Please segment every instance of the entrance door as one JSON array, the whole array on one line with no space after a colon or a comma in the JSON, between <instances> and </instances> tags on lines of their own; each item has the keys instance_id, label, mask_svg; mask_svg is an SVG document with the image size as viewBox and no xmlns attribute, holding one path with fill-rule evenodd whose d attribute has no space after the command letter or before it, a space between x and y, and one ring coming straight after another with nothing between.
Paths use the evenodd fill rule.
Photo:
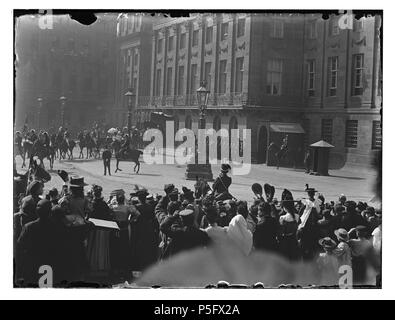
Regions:
<instances>
[{"instance_id":1,"label":"entrance door","mask_svg":"<svg viewBox=\"0 0 395 320\"><path fill-rule=\"evenodd\" d=\"M258 163L263 164L261 163L266 163L267 155L267 149L268 141L267 132L267 128L264 126L262 126L259 131L258 142L258 155L257 157Z\"/></svg>"}]
</instances>

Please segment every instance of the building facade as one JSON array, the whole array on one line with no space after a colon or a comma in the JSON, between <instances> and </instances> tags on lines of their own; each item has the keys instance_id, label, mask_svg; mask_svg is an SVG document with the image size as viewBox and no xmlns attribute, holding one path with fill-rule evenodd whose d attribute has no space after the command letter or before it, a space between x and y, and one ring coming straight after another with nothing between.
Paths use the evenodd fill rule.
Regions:
<instances>
[{"instance_id":1,"label":"building facade","mask_svg":"<svg viewBox=\"0 0 395 320\"><path fill-rule=\"evenodd\" d=\"M326 20L317 15L236 13L228 14L207 14L192 15L187 18L174 18L156 17L152 22L151 61L150 68L143 71L150 74L150 93L148 98L140 96L136 108L139 119L147 119L152 111L162 111L174 117L176 129L185 127L197 130L199 115L196 97L196 91L201 80L206 80L210 95L206 121L206 128L221 129L248 128L252 130L252 157L254 162L272 164L274 155L267 151L271 141L279 146L288 134L290 150L288 165L301 164L308 145L323 139L334 145L330 158L330 166L337 169L347 164L369 165L374 152L381 149L381 129L380 116L381 102L380 17L367 17L353 21L353 27L346 29L339 28L338 15Z\"/></svg>"},{"instance_id":2,"label":"building facade","mask_svg":"<svg viewBox=\"0 0 395 320\"><path fill-rule=\"evenodd\" d=\"M46 29L40 28L39 17L35 16L25 16L18 18L16 26L15 50L16 58L16 71L15 86L16 90L15 109L15 127L21 127L26 121L29 127L46 128L59 126L61 122L61 104L60 97L65 97L64 123L73 131L89 127L95 122L105 122L107 118L107 112L113 107L115 94L116 59L113 53L115 51L116 15L98 15L97 21L88 27L73 20L68 16L54 16L50 28ZM38 98L42 99L41 103Z\"/></svg>"}]
</instances>

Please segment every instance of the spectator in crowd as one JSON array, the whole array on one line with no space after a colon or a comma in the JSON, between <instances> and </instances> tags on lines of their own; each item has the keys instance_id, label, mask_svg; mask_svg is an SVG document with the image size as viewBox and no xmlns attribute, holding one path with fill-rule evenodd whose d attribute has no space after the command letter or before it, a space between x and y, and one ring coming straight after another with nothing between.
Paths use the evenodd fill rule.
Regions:
<instances>
[{"instance_id":1,"label":"spectator in crowd","mask_svg":"<svg viewBox=\"0 0 395 320\"><path fill-rule=\"evenodd\" d=\"M278 252L278 246L277 237L279 230L279 224L277 220L271 216L271 206L267 203L264 202L259 205L258 210L258 222L255 231L253 235L253 241L255 249L265 251L274 252L274 253Z\"/></svg>"},{"instance_id":2,"label":"spectator in crowd","mask_svg":"<svg viewBox=\"0 0 395 320\"><path fill-rule=\"evenodd\" d=\"M203 231L198 229L194 224L194 211L190 209L186 209L179 212L175 212L173 216L169 216L164 220L160 226L160 230L166 235L172 239L168 247L169 253L165 256L173 256L181 252L186 250L190 250L195 248L207 246L209 242L209 238L207 234ZM178 221L179 216L181 219L181 224L173 224Z\"/></svg>"},{"instance_id":3,"label":"spectator in crowd","mask_svg":"<svg viewBox=\"0 0 395 320\"><path fill-rule=\"evenodd\" d=\"M253 237L251 231L247 227L247 223L246 219L248 216L248 209L246 208L244 203L238 205L237 210L237 214L231 221L228 228L228 235L235 247L239 249L244 255L248 256L252 250L253 242Z\"/></svg>"}]
</instances>

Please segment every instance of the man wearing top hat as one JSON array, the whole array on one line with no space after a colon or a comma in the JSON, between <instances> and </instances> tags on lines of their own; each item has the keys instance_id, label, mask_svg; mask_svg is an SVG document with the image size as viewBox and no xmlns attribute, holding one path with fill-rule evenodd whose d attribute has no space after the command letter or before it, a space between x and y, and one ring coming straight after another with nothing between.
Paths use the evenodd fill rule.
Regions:
<instances>
[{"instance_id":1,"label":"man wearing top hat","mask_svg":"<svg viewBox=\"0 0 395 320\"><path fill-rule=\"evenodd\" d=\"M228 164L222 164L221 167L221 171L217 179L214 181L212 189L216 200L223 200L232 198L232 197L229 192L229 188L232 182L232 179L227 175L230 170L231 170L231 166Z\"/></svg>"}]
</instances>

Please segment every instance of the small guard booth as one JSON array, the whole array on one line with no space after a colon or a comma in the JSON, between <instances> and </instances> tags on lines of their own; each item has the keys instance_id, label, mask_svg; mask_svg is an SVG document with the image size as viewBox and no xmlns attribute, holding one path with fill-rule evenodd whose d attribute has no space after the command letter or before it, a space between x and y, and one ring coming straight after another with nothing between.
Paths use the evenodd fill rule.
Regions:
<instances>
[{"instance_id":1,"label":"small guard booth","mask_svg":"<svg viewBox=\"0 0 395 320\"><path fill-rule=\"evenodd\" d=\"M334 148L334 146L330 144L323 140L321 140L317 142L310 145L313 155L313 174L318 175L328 176L329 160L329 152L331 148Z\"/></svg>"}]
</instances>

